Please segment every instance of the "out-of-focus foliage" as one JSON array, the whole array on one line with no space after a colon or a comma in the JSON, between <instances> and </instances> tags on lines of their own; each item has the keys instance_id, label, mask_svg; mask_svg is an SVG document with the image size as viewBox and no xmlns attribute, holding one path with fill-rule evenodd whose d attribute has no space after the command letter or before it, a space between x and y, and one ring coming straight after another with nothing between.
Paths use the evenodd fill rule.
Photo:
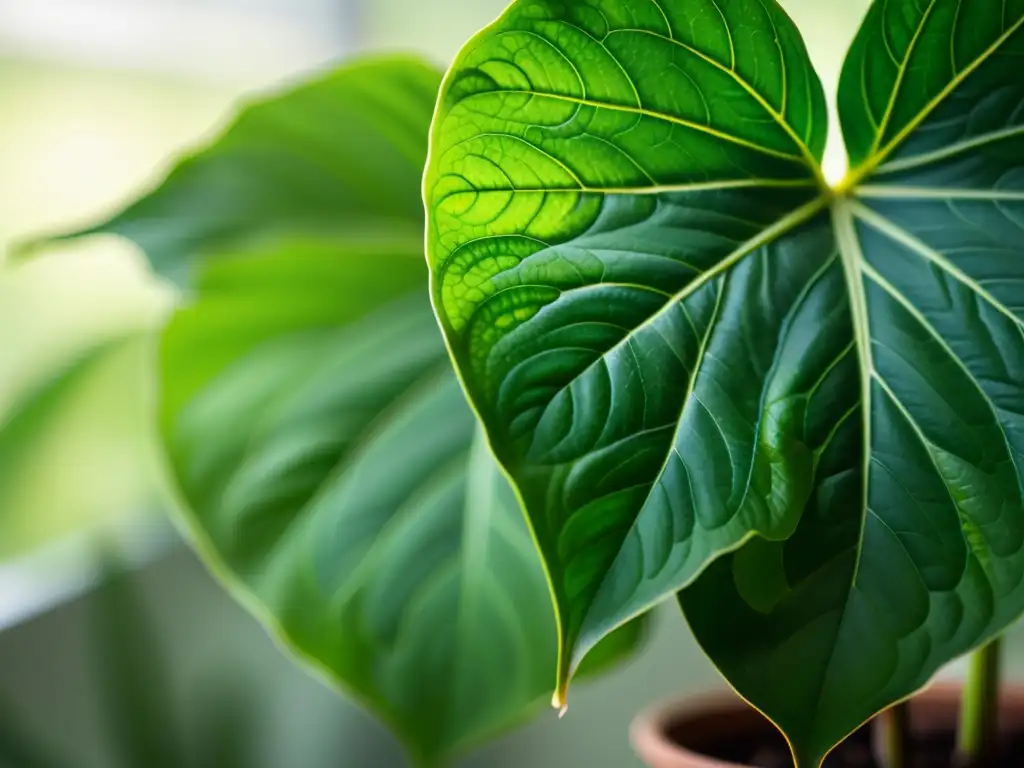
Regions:
<instances>
[{"instance_id":1,"label":"out-of-focus foliage","mask_svg":"<svg viewBox=\"0 0 1024 768\"><path fill-rule=\"evenodd\" d=\"M32 734L20 723L13 713L13 708L4 701L0 706L0 768L69 768L68 764L57 760L45 746L43 741Z\"/></svg>"},{"instance_id":2,"label":"out-of-focus foliage","mask_svg":"<svg viewBox=\"0 0 1024 768\"><path fill-rule=\"evenodd\" d=\"M328 674L390 725L416 761L430 765L522 719L549 695L556 674L557 638L545 575L515 500L481 440L453 373L429 304L421 234L420 178L439 72L405 58L366 60L247 108L217 141L179 163L160 187L105 223L84 231L126 234L143 247L155 271L187 287L185 299L163 333L160 357L160 425L188 530L215 572L302 657ZM612 637L600 653L606 665L629 652L638 642L640 626L634 623Z\"/></svg>"},{"instance_id":3,"label":"out-of-focus foliage","mask_svg":"<svg viewBox=\"0 0 1024 768\"><path fill-rule=\"evenodd\" d=\"M215 252L230 253L295 233L332 237L341 248L344 242L386 237L390 243L405 239L412 253L420 253L422 209L419 187L425 150L425 136L440 76L433 68L412 58L369 58L273 97L253 101L213 143L179 161L159 187L105 221L78 232L23 246L24 251L43 243L97 233L112 233L131 239L142 248L155 272L186 286L198 260Z\"/></svg>"},{"instance_id":4,"label":"out-of-focus foliage","mask_svg":"<svg viewBox=\"0 0 1024 768\"><path fill-rule=\"evenodd\" d=\"M131 581L130 574L118 567L110 567L92 600L94 648L100 682L101 709L121 768L179 768L188 763L178 715L173 706L158 633L147 615L144 598Z\"/></svg>"},{"instance_id":5,"label":"out-of-focus foliage","mask_svg":"<svg viewBox=\"0 0 1024 768\"><path fill-rule=\"evenodd\" d=\"M245 768L254 764L250 759L255 719L250 716L254 708L250 687L232 678L218 691L202 691L193 717L185 718L178 699L171 690L167 664L158 629L145 603L146 598L128 570L108 559L100 583L88 601L93 656L100 698L95 703L115 761L109 768ZM41 734L33 733L16 719L9 707L0 706L0 768L82 768L82 761L71 755L55 754Z\"/></svg>"},{"instance_id":6,"label":"out-of-focus foliage","mask_svg":"<svg viewBox=\"0 0 1024 768\"><path fill-rule=\"evenodd\" d=\"M55 534L75 526L74 521L65 520L59 511L41 518L16 513L24 506L23 497L25 487L38 485L36 462L54 431L65 437L64 449L70 451L73 446L74 417L82 398L91 392L105 389L110 379L140 369L148 341L142 334L132 334L107 340L86 349L17 400L0 419L0 510L0 559L22 554L52 538ZM129 444L137 438L142 406L136 401L122 401L120 409L112 409L112 416L104 425L110 440ZM73 490L61 487L52 490L60 498ZM111 510L113 517L120 510ZM119 478L107 478L116 483ZM61 484L70 479L62 477Z\"/></svg>"}]
</instances>

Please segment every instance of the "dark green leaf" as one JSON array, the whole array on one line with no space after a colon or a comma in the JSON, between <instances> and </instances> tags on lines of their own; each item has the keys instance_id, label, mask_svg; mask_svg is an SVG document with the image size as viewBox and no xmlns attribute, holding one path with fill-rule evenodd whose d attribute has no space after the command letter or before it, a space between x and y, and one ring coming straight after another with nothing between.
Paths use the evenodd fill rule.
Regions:
<instances>
[{"instance_id":1,"label":"dark green leaf","mask_svg":"<svg viewBox=\"0 0 1024 768\"><path fill-rule=\"evenodd\" d=\"M465 384L498 454L523 497L554 583L565 646L561 680L603 632L677 588L697 637L734 686L787 732L801 766L815 766L832 745L880 709L920 688L941 664L999 632L1024 609L1024 500L1021 493L1024 435L1024 194L1024 3L1019 0L878 0L865 22L844 71L839 105L854 169L837 189L826 188L817 169L826 122L819 88L796 32L773 0L584 0L521 0L465 48L446 79L434 124L426 188L434 301Z\"/></svg>"},{"instance_id":2,"label":"dark green leaf","mask_svg":"<svg viewBox=\"0 0 1024 768\"><path fill-rule=\"evenodd\" d=\"M198 285L198 302L179 311L165 332L162 351L163 429L175 476L188 503L187 523L210 563L299 654L361 700L391 726L416 759L430 764L524 718L551 691L556 655L553 615L542 568L515 500L482 441L474 441L475 422L453 373L429 306L422 258L376 249L338 251L332 242L287 242L262 254L213 261ZM619 657L636 643L636 636L621 636L612 652Z\"/></svg>"},{"instance_id":3,"label":"dark green leaf","mask_svg":"<svg viewBox=\"0 0 1024 768\"><path fill-rule=\"evenodd\" d=\"M391 57L361 60L287 92L253 102L211 145L178 162L159 187L105 222L63 237L100 233L119 234L136 242L145 252L156 272L183 285L190 281L196 259L211 251L232 251L283 235L320 234L364 238L387 233L392 238L404 236L417 241L422 238L422 204L417 193L426 152L424 142L440 76L434 68L416 59Z\"/></svg>"},{"instance_id":4,"label":"dark green leaf","mask_svg":"<svg viewBox=\"0 0 1024 768\"><path fill-rule=\"evenodd\" d=\"M861 162L845 183L854 193L833 206L837 238L848 268L860 361L858 395L869 406L823 455L817 490L796 535L776 552L788 589L768 611L739 591L739 558L717 564L682 599L696 634L734 684L786 730L808 766L873 713L924 685L940 665L1000 632L1024 610L1024 514L1021 491L1024 439L1024 191L1024 1L876 2L857 38L843 73L840 106L851 159Z\"/></svg>"},{"instance_id":5,"label":"dark green leaf","mask_svg":"<svg viewBox=\"0 0 1024 768\"><path fill-rule=\"evenodd\" d=\"M803 418L803 393L845 349L842 281L816 182L826 125L823 95L794 26L774 3L654 2L521 0L463 51L448 78L435 120L427 189L435 304L471 397L487 426L496 452L517 483L552 577L564 649L559 685L602 636L693 579L713 555L741 544L754 530L775 539L789 536L812 489L815 443L825 437L816 423L790 429ZM839 307L823 321L821 311L838 296Z\"/></svg>"}]
</instances>

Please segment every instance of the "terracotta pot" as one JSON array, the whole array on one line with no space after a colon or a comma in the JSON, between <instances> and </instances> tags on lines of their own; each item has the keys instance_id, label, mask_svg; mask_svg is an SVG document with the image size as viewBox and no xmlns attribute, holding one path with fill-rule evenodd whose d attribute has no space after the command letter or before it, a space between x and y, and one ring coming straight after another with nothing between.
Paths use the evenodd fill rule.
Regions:
<instances>
[{"instance_id":1,"label":"terracotta pot","mask_svg":"<svg viewBox=\"0 0 1024 768\"><path fill-rule=\"evenodd\" d=\"M705 752L742 736L747 742L762 741L766 744L784 744L779 734L763 717L735 695L725 693L666 703L655 707L636 717L631 728L631 738L635 751L650 768L751 768L743 765L706 756ZM912 728L916 734L955 730L958 716L960 689L958 684L943 682L933 685L913 699L911 706ZM1006 685L1002 691L1000 715L1000 731L1020 734L1024 729L1024 685Z\"/></svg>"}]
</instances>

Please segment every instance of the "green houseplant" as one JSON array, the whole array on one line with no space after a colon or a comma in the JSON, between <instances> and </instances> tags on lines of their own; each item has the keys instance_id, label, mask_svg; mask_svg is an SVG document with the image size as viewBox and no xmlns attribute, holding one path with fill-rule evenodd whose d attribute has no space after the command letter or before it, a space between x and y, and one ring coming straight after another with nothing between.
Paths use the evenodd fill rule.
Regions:
<instances>
[{"instance_id":1,"label":"green houseplant","mask_svg":"<svg viewBox=\"0 0 1024 768\"><path fill-rule=\"evenodd\" d=\"M820 170L830 111L798 30L775 0L520 0L466 45L444 80L434 120L425 185L432 298L460 377L524 508L548 571L557 608L560 645L556 704L564 707L568 682L591 648L614 629L674 593L703 648L736 690L786 733L798 768L814 768L859 725L922 688L942 664L991 641L1024 610L1024 281L1024 2L1014 0L875 0L847 56L838 89L838 110L851 170L830 187ZM978 761L991 740L996 650L980 650L967 692L960 758ZM900 766L907 711L898 705L891 713L888 762Z\"/></svg>"},{"instance_id":2,"label":"green houseplant","mask_svg":"<svg viewBox=\"0 0 1024 768\"><path fill-rule=\"evenodd\" d=\"M178 290L179 302L158 332L154 356L160 433L181 528L217 576L306 666L377 715L399 738L415 766L446 765L466 750L525 719L546 703L555 674L556 644L547 581L514 498L479 435L449 362L429 301L423 251L423 211L419 191L440 71L414 58L366 58L247 105L218 138L178 161L156 188L100 224L55 239L109 233L137 243L155 273ZM595 672L629 653L639 641L641 625L635 622L609 641L591 667ZM26 246L33 251L54 237Z\"/></svg>"}]
</instances>

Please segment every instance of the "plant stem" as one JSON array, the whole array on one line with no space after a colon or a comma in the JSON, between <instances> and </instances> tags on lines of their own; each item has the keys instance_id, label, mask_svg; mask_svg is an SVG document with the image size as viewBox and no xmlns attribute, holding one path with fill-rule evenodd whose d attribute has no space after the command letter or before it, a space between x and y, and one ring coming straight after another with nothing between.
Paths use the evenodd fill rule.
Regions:
<instances>
[{"instance_id":1,"label":"plant stem","mask_svg":"<svg viewBox=\"0 0 1024 768\"><path fill-rule=\"evenodd\" d=\"M905 768L909 763L909 759L911 736L909 706L908 702L904 701L896 704L884 711L878 716L875 736L877 757L882 768Z\"/></svg>"},{"instance_id":2,"label":"plant stem","mask_svg":"<svg viewBox=\"0 0 1024 768\"><path fill-rule=\"evenodd\" d=\"M998 734L998 723L1001 641L997 638L971 654L968 661L969 665L962 696L959 728L957 738L957 763L965 768L975 768L995 753Z\"/></svg>"}]
</instances>

